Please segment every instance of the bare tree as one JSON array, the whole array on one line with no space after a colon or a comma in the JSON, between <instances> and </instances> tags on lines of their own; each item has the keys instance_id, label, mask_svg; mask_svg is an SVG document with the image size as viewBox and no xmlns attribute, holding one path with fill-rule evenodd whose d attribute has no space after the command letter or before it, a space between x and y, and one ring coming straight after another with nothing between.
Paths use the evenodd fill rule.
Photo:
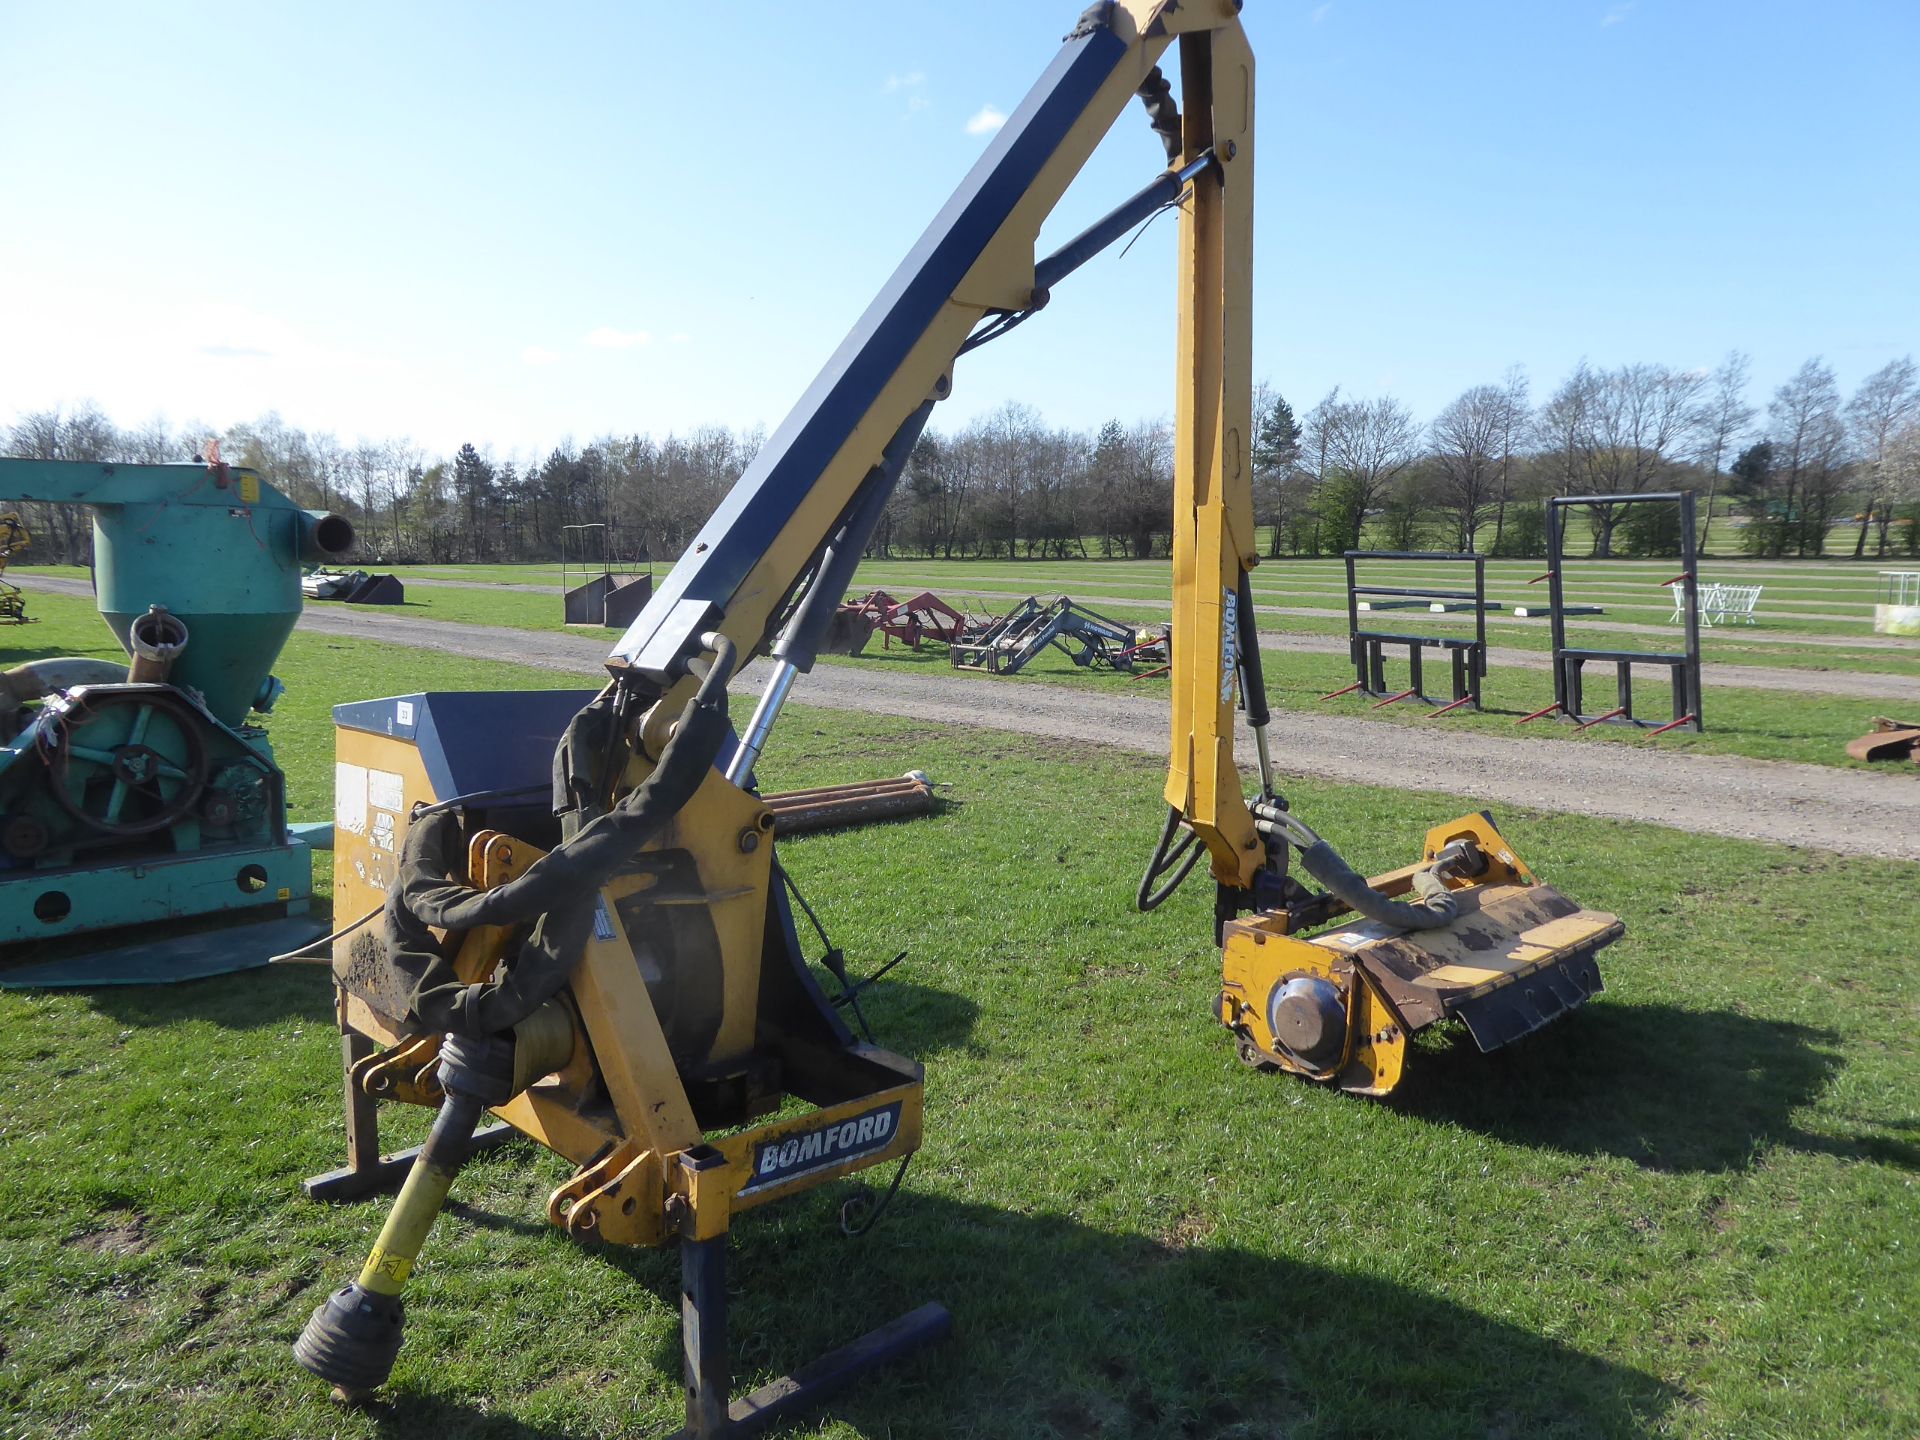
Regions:
<instances>
[{"instance_id":1,"label":"bare tree","mask_svg":"<svg viewBox=\"0 0 1920 1440\"><path fill-rule=\"evenodd\" d=\"M1381 506L1393 482L1419 457L1420 428L1408 408L1391 396L1369 401L1340 401L1336 389L1309 414L1306 431L1307 450L1321 457L1321 478L1316 502L1334 529L1337 548L1357 547L1367 514Z\"/></svg>"},{"instance_id":2,"label":"bare tree","mask_svg":"<svg viewBox=\"0 0 1920 1440\"><path fill-rule=\"evenodd\" d=\"M1506 392L1497 386L1481 385L1468 389L1441 411L1429 428L1434 500L1452 519L1457 550L1473 551L1477 533L1496 497L1500 473L1504 430L1509 422Z\"/></svg>"},{"instance_id":3,"label":"bare tree","mask_svg":"<svg viewBox=\"0 0 1920 1440\"><path fill-rule=\"evenodd\" d=\"M349 491L355 497L359 512L360 541L362 548L370 553L377 553L377 522L380 506L380 487L385 468L382 446L363 437L344 455L344 476Z\"/></svg>"},{"instance_id":4,"label":"bare tree","mask_svg":"<svg viewBox=\"0 0 1920 1440\"><path fill-rule=\"evenodd\" d=\"M1615 497L1642 494L1674 481L1680 458L1693 436L1698 419L1698 399L1708 380L1704 373L1651 364L1639 364L1595 372L1583 361L1550 401L1543 415L1543 428L1552 436L1563 476L1563 492ZM1601 504L1591 507L1596 531L1595 555L1611 556L1613 534L1624 514L1620 506Z\"/></svg>"},{"instance_id":5,"label":"bare tree","mask_svg":"<svg viewBox=\"0 0 1920 1440\"><path fill-rule=\"evenodd\" d=\"M156 416L139 429L120 430L114 458L133 463L159 464L183 462L190 458L186 444L171 428L163 417Z\"/></svg>"},{"instance_id":6,"label":"bare tree","mask_svg":"<svg viewBox=\"0 0 1920 1440\"><path fill-rule=\"evenodd\" d=\"M1888 514L1894 504L1913 505L1920 500L1920 419L1910 420L1890 437L1883 456L1883 482L1886 488ZM1920 554L1920 513L1909 512L1906 546L1908 554ZM1881 553L1886 554L1887 521L1883 520L1881 530Z\"/></svg>"},{"instance_id":7,"label":"bare tree","mask_svg":"<svg viewBox=\"0 0 1920 1440\"><path fill-rule=\"evenodd\" d=\"M1877 512L1879 520L1879 554L1886 554L1892 500L1891 479L1886 461L1893 438L1920 416L1920 374L1910 356L1889 362L1864 380L1846 408L1845 416L1855 449L1861 460L1867 495L1855 544L1854 559L1863 559L1866 534Z\"/></svg>"},{"instance_id":8,"label":"bare tree","mask_svg":"<svg viewBox=\"0 0 1920 1440\"><path fill-rule=\"evenodd\" d=\"M1514 497L1514 487L1517 476L1517 449L1527 443L1532 424L1529 400L1529 380L1523 367L1515 364L1506 372L1501 385L1500 440L1499 464L1495 484L1495 506L1493 551L1499 551L1505 530L1507 506Z\"/></svg>"},{"instance_id":9,"label":"bare tree","mask_svg":"<svg viewBox=\"0 0 1920 1440\"><path fill-rule=\"evenodd\" d=\"M1802 555L1822 553L1834 506L1846 473L1846 429L1842 419L1840 395L1834 372L1817 357L1806 361L1788 381L1779 386L1768 408L1774 449L1769 509L1770 553L1782 554L1789 543Z\"/></svg>"},{"instance_id":10,"label":"bare tree","mask_svg":"<svg viewBox=\"0 0 1920 1440\"><path fill-rule=\"evenodd\" d=\"M92 401L83 402L64 414L59 407L22 415L8 436L8 451L14 455L32 459L101 462L122 459L123 442L120 433ZM85 564L91 560L92 528L85 506L35 503L21 506L28 528L47 538L45 553L64 563Z\"/></svg>"},{"instance_id":11,"label":"bare tree","mask_svg":"<svg viewBox=\"0 0 1920 1440\"><path fill-rule=\"evenodd\" d=\"M1738 450L1738 442L1757 413L1745 400L1749 377L1749 357L1741 351L1731 351L1711 376L1711 390L1701 409L1696 422L1701 438L1701 458L1709 473L1706 515L1699 541L1700 551L1705 552L1710 535L1714 503L1722 473L1723 462Z\"/></svg>"},{"instance_id":12,"label":"bare tree","mask_svg":"<svg viewBox=\"0 0 1920 1440\"><path fill-rule=\"evenodd\" d=\"M381 490L387 505L391 546L390 559L397 561L402 554L401 523L402 504L421 473L424 454L408 437L401 437L386 442L381 451ZM374 516L368 515L369 530L373 526Z\"/></svg>"}]
</instances>

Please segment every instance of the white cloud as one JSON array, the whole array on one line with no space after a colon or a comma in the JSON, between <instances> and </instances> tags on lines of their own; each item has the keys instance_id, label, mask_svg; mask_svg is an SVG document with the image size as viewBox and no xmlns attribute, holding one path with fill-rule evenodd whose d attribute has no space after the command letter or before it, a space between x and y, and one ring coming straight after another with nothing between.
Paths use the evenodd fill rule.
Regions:
<instances>
[{"instance_id":1,"label":"white cloud","mask_svg":"<svg viewBox=\"0 0 1920 1440\"><path fill-rule=\"evenodd\" d=\"M675 331L667 337L670 343L678 344L685 343L691 338L686 331Z\"/></svg>"},{"instance_id":2,"label":"white cloud","mask_svg":"<svg viewBox=\"0 0 1920 1440\"><path fill-rule=\"evenodd\" d=\"M903 74L889 74L883 86L883 93L890 93L917 88L923 85L926 77L923 72L914 71Z\"/></svg>"},{"instance_id":3,"label":"white cloud","mask_svg":"<svg viewBox=\"0 0 1920 1440\"><path fill-rule=\"evenodd\" d=\"M96 279L73 283L57 275L35 276L29 283L0 272L0 314L6 315L9 334L33 337L33 344L0 346L0 420L20 411L92 399L120 423L155 414L203 421L217 429L277 409L294 423L351 433L396 435L434 430L436 442L457 443L471 406L469 387L380 350L359 348L301 320L182 289L106 288ZM344 327L377 336L382 326Z\"/></svg>"},{"instance_id":4,"label":"white cloud","mask_svg":"<svg viewBox=\"0 0 1920 1440\"><path fill-rule=\"evenodd\" d=\"M1624 22L1636 7L1637 0L1626 0L1626 3L1617 4L1605 13L1600 22L1601 27L1609 27Z\"/></svg>"},{"instance_id":5,"label":"white cloud","mask_svg":"<svg viewBox=\"0 0 1920 1440\"><path fill-rule=\"evenodd\" d=\"M1331 0L1327 3L1316 6L1310 13L1308 23L1316 25L1322 22L1333 7Z\"/></svg>"},{"instance_id":6,"label":"white cloud","mask_svg":"<svg viewBox=\"0 0 1920 1440\"><path fill-rule=\"evenodd\" d=\"M924 95L914 94L907 97L907 108L910 113L922 111L930 108L932 102Z\"/></svg>"},{"instance_id":7,"label":"white cloud","mask_svg":"<svg viewBox=\"0 0 1920 1440\"><path fill-rule=\"evenodd\" d=\"M981 107L965 124L966 133L972 135L981 135L990 134L998 130L1006 123L1008 116L996 106L990 103Z\"/></svg>"},{"instance_id":8,"label":"white cloud","mask_svg":"<svg viewBox=\"0 0 1920 1440\"><path fill-rule=\"evenodd\" d=\"M544 346L534 345L523 350L520 357L523 363L530 366L544 366L554 364L560 357L556 352Z\"/></svg>"},{"instance_id":9,"label":"white cloud","mask_svg":"<svg viewBox=\"0 0 1920 1440\"><path fill-rule=\"evenodd\" d=\"M592 330L583 338L586 345L602 349L629 349L648 344L652 338L650 332L643 330L623 331L611 326L603 325Z\"/></svg>"}]
</instances>

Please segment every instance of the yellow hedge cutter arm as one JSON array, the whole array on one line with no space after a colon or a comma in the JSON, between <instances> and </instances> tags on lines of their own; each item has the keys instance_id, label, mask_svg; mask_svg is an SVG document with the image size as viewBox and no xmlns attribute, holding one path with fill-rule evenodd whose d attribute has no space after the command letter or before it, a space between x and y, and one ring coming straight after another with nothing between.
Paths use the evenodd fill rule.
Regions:
<instances>
[{"instance_id":1,"label":"yellow hedge cutter arm","mask_svg":"<svg viewBox=\"0 0 1920 1440\"><path fill-rule=\"evenodd\" d=\"M567 725L554 757L550 816L495 779L470 790L448 779L477 742L441 727L483 697L423 695L340 707L339 759L366 835L342 841L336 907L349 916L385 896L383 925L337 938L334 958L356 1128L374 1095L439 1106L437 1122L361 1275L317 1310L295 1350L304 1366L351 1394L383 1384L400 1349L402 1288L485 1111L567 1157L578 1170L552 1197L549 1216L575 1236L682 1249L689 1435L725 1435L768 1421L858 1370L945 1331L946 1312L928 1306L728 1409L721 1249L732 1215L912 1152L921 1141L921 1069L853 1035L805 960L753 770L797 675L809 670L872 530L935 403L951 393L955 360L1039 312L1056 283L1163 207L1181 208L1170 818L1141 900L1150 909L1206 854L1218 885L1226 973L1218 1010L1250 1059L1379 1093L1397 1080L1405 1034L1448 1013L1474 1021L1473 998L1524 985L1571 1004L1599 986L1585 955L1619 930L1535 885L1487 820L1474 815L1431 834L1423 867L1367 885L1289 814L1274 788L1247 571L1256 563L1250 489L1250 274L1253 186L1253 61L1231 0L1123 0L1087 9L1059 54L612 651L609 685ZM1168 162L1142 190L1050 256L1034 256L1041 224L1109 127L1139 97ZM772 657L752 719L737 738L728 723L727 686L751 657ZM1243 697L1260 752L1262 794L1249 804L1234 760L1235 693ZM374 1159L309 1184L314 1194L363 1191L382 1167ZM1312 895L1286 874L1290 846L1329 891ZM1370 917L1312 942L1298 935L1351 909ZM1174 50L1179 102L1160 61Z\"/></svg>"}]
</instances>

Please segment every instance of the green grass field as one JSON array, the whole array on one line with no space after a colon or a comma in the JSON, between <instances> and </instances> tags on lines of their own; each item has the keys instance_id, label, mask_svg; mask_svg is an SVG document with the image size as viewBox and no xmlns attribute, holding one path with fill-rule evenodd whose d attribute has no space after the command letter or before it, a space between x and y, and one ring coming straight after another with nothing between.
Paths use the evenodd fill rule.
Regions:
<instances>
[{"instance_id":1,"label":"green grass field","mask_svg":"<svg viewBox=\"0 0 1920 1440\"><path fill-rule=\"evenodd\" d=\"M851 1242L833 1224L843 1185L741 1218L732 1247L733 1329L740 1383L758 1383L928 1298L950 1306L956 1338L841 1398L800 1432L844 1437L1453 1436L1906 1437L1919 1431L1915 1178L1920 1162L1914 867L1518 811L1499 818L1536 869L1586 904L1622 913L1630 935L1602 958L1609 991L1579 1015L1493 1058L1449 1037L1424 1037L1402 1097L1368 1103L1242 1068L1205 1008L1219 976L1200 884L1149 917L1131 911L1133 880L1162 813L1157 765L1108 751L794 707L761 769L772 789L933 767L952 789L930 819L782 844L782 855L859 971L905 947L911 958L865 1002L882 1041L928 1065L927 1142L881 1228ZM678 1422L677 1275L672 1255L586 1250L546 1226L542 1206L564 1163L523 1145L486 1157L463 1175L409 1295L409 1338L388 1397L363 1411L336 1408L286 1352L313 1305L357 1268L383 1211L308 1205L298 1178L339 1163L338 1048L325 972L299 968L163 989L1 997L0 1206L0 1435L564 1438L662 1432ZM302 815L324 814L333 701L417 689L551 686L554 674L298 634L279 668L292 688L271 725ZM1366 869L1401 863L1459 800L1302 781L1289 786L1296 807ZM392 1144L419 1136L420 1115L388 1125ZM34 639L75 650L51 618Z\"/></svg>"},{"instance_id":2,"label":"green grass field","mask_svg":"<svg viewBox=\"0 0 1920 1440\"><path fill-rule=\"evenodd\" d=\"M1671 733L1653 740L1631 729L1606 725L1577 736L1566 726L1544 721L1519 729L1514 722L1551 701L1552 685L1548 672L1493 663L1484 688L1485 714L1458 712L1428 722L1423 706L1373 709L1356 697L1324 702L1319 698L1351 683L1351 670L1343 656L1265 649L1263 655L1271 703L1277 708L1360 715L1418 726L1466 726L1500 734L1574 743L1645 745L1858 768L1844 753L1845 742L1865 732L1873 715L1912 708L1910 701L1841 698L1806 692L1739 688L1715 683L1706 688L1707 734ZM410 589L405 613L410 617L548 631L561 631L558 597L480 583ZM1920 647L1863 651L1786 650L1746 630L1709 633L1707 658L1791 669L1793 663L1815 658L1829 669L1920 676ZM30 599L30 612L47 622L0 638L0 661L16 647L40 653L118 653L85 599L40 593ZM1011 679L972 676L985 686L1075 682L1113 691L1164 683L1079 670L1052 650ZM825 663L920 670L951 675L942 646L886 649L877 637L862 656L849 660L826 657ZM1262 631L1345 635L1346 618L1329 613L1324 620L1263 616ZM1462 619L1385 611L1379 623L1422 633L1463 633ZM1640 714L1665 716L1670 710L1665 684L1645 674L1635 686ZM1162 603L1096 607L1116 618L1143 622L1167 617L1168 606ZM1534 632L1490 634L1493 645L1545 651L1549 646L1543 623ZM463 663L419 651L423 673L440 674ZM1592 681L1596 698L1611 694L1612 672L1600 666ZM301 632L295 636L294 652L339 641ZM1632 646L1669 643L1642 636L1622 639ZM1735 654L1732 645L1749 643L1752 654ZM1436 673L1434 689L1445 688L1444 673Z\"/></svg>"},{"instance_id":3,"label":"green grass field","mask_svg":"<svg viewBox=\"0 0 1920 1440\"><path fill-rule=\"evenodd\" d=\"M1875 581L1852 566L1816 566L1803 592L1772 582L1761 602L1759 625L1707 629L1703 634L1703 656L1719 663L1920 675L1920 644L1890 644L1870 632ZM1146 622L1168 617L1170 574L1166 561L1000 561L949 562L867 561L855 575L855 592L884 587L899 598L929 588L977 611L1002 611L1023 595L1069 593L1117 619ZM407 612L431 618L539 629L560 627L558 596L494 588L503 585L556 585L557 566L400 567L400 576L452 583L411 587ZM1607 614L1578 619L1578 633L1593 645L1641 648L1680 644L1678 627L1667 626L1672 603L1659 582L1671 573L1658 562L1615 563L1570 571L1568 601L1603 605ZM1254 571L1255 605L1305 613L1261 613L1262 630L1337 636L1347 634L1343 565L1336 561L1282 561ZM1543 587L1527 587L1540 562L1490 562L1487 595L1507 605L1546 602ZM1490 644L1545 653L1551 648L1547 621L1497 613L1488 619ZM1381 565L1375 583L1459 588L1460 578L1442 568ZM1399 610L1379 613L1394 629L1412 625L1434 634L1470 634L1468 618ZM1661 628L1664 639L1616 628L1621 623ZM1730 583L1766 583L1762 579L1729 573ZM1791 610L1794 618L1769 618L1769 611Z\"/></svg>"}]
</instances>

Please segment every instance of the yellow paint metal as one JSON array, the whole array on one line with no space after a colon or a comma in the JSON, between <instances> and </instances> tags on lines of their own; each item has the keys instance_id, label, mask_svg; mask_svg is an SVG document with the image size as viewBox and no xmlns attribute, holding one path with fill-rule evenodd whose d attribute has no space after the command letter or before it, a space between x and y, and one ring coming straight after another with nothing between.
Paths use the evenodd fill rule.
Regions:
<instances>
[{"instance_id":1,"label":"yellow paint metal","mask_svg":"<svg viewBox=\"0 0 1920 1440\"><path fill-rule=\"evenodd\" d=\"M400 1294L456 1175L453 1171L431 1164L423 1157L411 1165L399 1195L360 1274L358 1283L368 1291L391 1296Z\"/></svg>"},{"instance_id":2,"label":"yellow paint metal","mask_svg":"<svg viewBox=\"0 0 1920 1440\"><path fill-rule=\"evenodd\" d=\"M819 1108L717 1139L711 1145L727 1159L725 1169L709 1172L715 1182L725 1186L731 1211L745 1211L861 1169L912 1153L921 1144L924 1107L924 1086L914 1083L878 1091L841 1104ZM750 1190L746 1188L753 1179L752 1159L757 1146L853 1119L896 1102L902 1106L899 1125L885 1148L858 1156L854 1160L813 1170L790 1181Z\"/></svg>"},{"instance_id":3,"label":"yellow paint metal","mask_svg":"<svg viewBox=\"0 0 1920 1440\"><path fill-rule=\"evenodd\" d=\"M361 1092L376 1099L385 1099L436 1108L444 1097L436 1074L440 1047L439 1035L418 1035L367 1057L353 1067L351 1079Z\"/></svg>"},{"instance_id":4,"label":"yellow paint metal","mask_svg":"<svg viewBox=\"0 0 1920 1440\"><path fill-rule=\"evenodd\" d=\"M402 805L396 810L372 805L357 808L364 817L355 829L351 810L336 806L334 837L334 914L354 920L382 907L397 872L399 851L409 827L412 806L442 798L435 795L417 747L409 740L344 728L335 728L335 790L358 783L364 793L367 776L376 771L398 776ZM334 941L333 955L337 965L345 965L354 936L344 935Z\"/></svg>"},{"instance_id":5,"label":"yellow paint metal","mask_svg":"<svg viewBox=\"0 0 1920 1440\"><path fill-rule=\"evenodd\" d=\"M1366 950L1383 936L1400 933L1370 922L1334 919L1324 931L1311 937L1295 935L1285 912L1265 912L1229 922L1223 929L1220 1019L1269 1064L1361 1094L1389 1094L1404 1073L1406 1042L1414 1030L1366 971ZM1471 999L1531 975L1619 924L1613 915L1584 910L1512 933L1503 949L1483 948L1471 949L1451 930L1419 932L1422 948L1443 962L1410 983L1456 1002ZM1275 986L1296 975L1317 975L1331 980L1346 999L1351 1050L1339 1066L1316 1073L1289 1058L1276 1043L1267 1022L1267 1002ZM1478 909L1539 883L1486 815L1475 812L1429 830L1421 862L1370 879L1371 887L1391 897L1410 892L1413 876L1455 840L1472 839L1489 863L1483 876L1448 881L1454 891L1473 894L1468 906Z\"/></svg>"},{"instance_id":6,"label":"yellow paint metal","mask_svg":"<svg viewBox=\"0 0 1920 1440\"><path fill-rule=\"evenodd\" d=\"M625 1135L664 1155L698 1144L702 1136L618 913L604 891L598 901L600 920L570 981L605 1084Z\"/></svg>"},{"instance_id":7,"label":"yellow paint metal","mask_svg":"<svg viewBox=\"0 0 1920 1440\"><path fill-rule=\"evenodd\" d=\"M1400 1082L1410 1030L1388 1000L1357 965L1335 952L1285 934L1285 916L1264 915L1227 924L1223 936L1223 986L1220 1019L1267 1063L1305 1078L1332 1083L1353 1094L1386 1095ZM1301 1064L1288 1055L1273 1036L1267 1017L1267 1001L1275 987L1296 976L1317 976L1331 981L1343 996L1347 1018L1347 1044L1339 1061L1319 1071Z\"/></svg>"},{"instance_id":8,"label":"yellow paint metal","mask_svg":"<svg viewBox=\"0 0 1920 1440\"><path fill-rule=\"evenodd\" d=\"M552 1193L548 1206L549 1220L575 1238L624 1245L658 1246L668 1239L665 1217L666 1189L661 1157L626 1142L581 1171Z\"/></svg>"},{"instance_id":9,"label":"yellow paint metal","mask_svg":"<svg viewBox=\"0 0 1920 1440\"><path fill-rule=\"evenodd\" d=\"M543 1083L524 1092L504 1105L493 1107L494 1114L542 1145L578 1165L624 1140L610 1114L586 1112L579 1108L579 1092L565 1083Z\"/></svg>"},{"instance_id":10,"label":"yellow paint metal","mask_svg":"<svg viewBox=\"0 0 1920 1440\"><path fill-rule=\"evenodd\" d=\"M1212 149L1220 164L1194 179L1181 212L1172 569L1173 589L1170 764L1165 796L1207 847L1213 875L1222 884L1246 889L1265 861L1265 846L1254 828L1233 754L1237 639L1234 617L1241 574L1258 562L1251 491L1251 288L1253 189L1252 55L1237 21L1180 37L1184 164Z\"/></svg>"},{"instance_id":11,"label":"yellow paint metal","mask_svg":"<svg viewBox=\"0 0 1920 1440\"><path fill-rule=\"evenodd\" d=\"M678 1155L670 1181L676 1200L684 1201L684 1206L668 1202L680 1216L679 1230L682 1237L696 1242L715 1239L725 1234L729 1227L733 1206L733 1182L728 1167L714 1167L694 1163L693 1155Z\"/></svg>"}]
</instances>

